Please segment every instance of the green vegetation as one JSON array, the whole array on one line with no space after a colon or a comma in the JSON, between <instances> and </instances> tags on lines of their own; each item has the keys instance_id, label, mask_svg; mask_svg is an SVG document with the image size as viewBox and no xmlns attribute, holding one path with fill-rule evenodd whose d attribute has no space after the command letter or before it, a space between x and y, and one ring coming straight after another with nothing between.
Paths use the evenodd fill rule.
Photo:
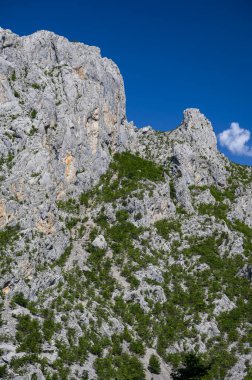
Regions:
<instances>
[{"instance_id":1,"label":"green vegetation","mask_svg":"<svg viewBox=\"0 0 252 380\"><path fill-rule=\"evenodd\" d=\"M30 115L32 119L35 119L37 115L37 111L34 109L32 109Z\"/></svg>"},{"instance_id":2,"label":"green vegetation","mask_svg":"<svg viewBox=\"0 0 252 380\"><path fill-rule=\"evenodd\" d=\"M252 228L251 228L244 223L238 220L236 220L232 226L234 229L242 233L244 237L244 244L245 254L250 255L252 251Z\"/></svg>"},{"instance_id":3,"label":"green vegetation","mask_svg":"<svg viewBox=\"0 0 252 380\"><path fill-rule=\"evenodd\" d=\"M132 239L136 239L139 235L141 231L141 229L137 227L133 224L132 223L127 221L123 221L123 222L112 225L110 229L107 232L110 239L117 243L119 243L123 244Z\"/></svg>"},{"instance_id":4,"label":"green vegetation","mask_svg":"<svg viewBox=\"0 0 252 380\"><path fill-rule=\"evenodd\" d=\"M176 200L176 191L174 183L171 179L169 183L170 189L170 196L172 200Z\"/></svg>"},{"instance_id":5,"label":"green vegetation","mask_svg":"<svg viewBox=\"0 0 252 380\"><path fill-rule=\"evenodd\" d=\"M38 130L33 124L30 131L28 134L30 136L32 136L38 132Z\"/></svg>"},{"instance_id":6,"label":"green vegetation","mask_svg":"<svg viewBox=\"0 0 252 380\"><path fill-rule=\"evenodd\" d=\"M244 380L251 380L252 378L252 368L251 366L248 370L247 374L244 378Z\"/></svg>"},{"instance_id":7,"label":"green vegetation","mask_svg":"<svg viewBox=\"0 0 252 380\"><path fill-rule=\"evenodd\" d=\"M74 364L83 365L90 353L96 356L94 367L100 380L138 380L145 379L141 358L147 349L157 345L157 354L166 362L174 366L173 379L203 379L208 380L223 379L234 364L238 354L249 353L248 345L252 336L252 291L250 281L242 274L250 261L252 229L242 222L227 220L228 207L226 199L232 200L235 186L227 190L212 186L210 190L216 201L215 205L199 205L199 213L205 216L198 218L197 231L188 232L189 222L195 218L177 204L177 219L163 219L147 227L138 227L143 216L132 207L134 200L129 202L130 197L141 199L147 195L152 196L157 182L164 180L162 167L127 152L114 155L114 160L96 187L75 199L71 198L57 202L62 230L59 232L71 238L69 244L61 256L52 263L42 262L40 268L49 269L60 265L62 279L53 283L40 293L36 304L27 301L22 293L15 294L10 305L14 308L19 305L28 309L32 316L18 316L17 333L18 351L26 353L24 357L11 360L12 370L23 372L27 364L36 362L47 380L71 380L70 367ZM244 255L232 255L229 230L241 233L244 240ZM52 364L39 357L44 342L56 344L58 356ZM225 295L237 306L233 309L218 315L214 313L215 301ZM207 314L207 321L215 323L221 334L209 338L207 334L198 332L197 325L204 323ZM161 368L159 356L151 355L147 369L154 374L160 374ZM103 333L105 325L114 331L114 320L120 320L125 330L108 337ZM71 268L65 266L73 247L83 249L83 266L81 254L71 262ZM93 240L101 233L105 238L108 250L92 246ZM152 239L156 239L156 233L166 239L168 248L158 249L160 244L152 245ZM161 279L150 276L151 264L162 273ZM184 354L185 341L192 343L195 353ZM202 357L198 355L200 339L206 346L207 350ZM192 197L207 187L191 186ZM87 373L80 370L73 375L81 379L88 379ZM166 352L176 344L183 349L175 354ZM219 220L217 231L212 229L212 214ZM171 196L175 200L177 194L172 180L170 186ZM72 313L75 313L78 329L72 322ZM123 353L126 341L130 354ZM123 290L125 280L127 284L127 298ZM66 339L59 339L61 330ZM43 309L46 300L47 310ZM30 258L34 252L29 252ZM85 238L79 240L85 234Z\"/></svg>"},{"instance_id":8,"label":"green vegetation","mask_svg":"<svg viewBox=\"0 0 252 380\"><path fill-rule=\"evenodd\" d=\"M141 356L143 356L145 353L145 349L142 342L140 341L131 341L130 346L131 347L129 347L132 352Z\"/></svg>"},{"instance_id":9,"label":"green vegetation","mask_svg":"<svg viewBox=\"0 0 252 380\"><path fill-rule=\"evenodd\" d=\"M146 160L138 156L132 154L128 152L117 153L113 156L113 160L107 173L101 177L100 183L91 194L96 195L99 201L111 202L119 198L126 198L130 193L143 188L146 190L149 186L143 186L143 181L157 182L164 181L164 169L151 161ZM117 179L112 180L112 177L116 174Z\"/></svg>"},{"instance_id":10,"label":"green vegetation","mask_svg":"<svg viewBox=\"0 0 252 380\"><path fill-rule=\"evenodd\" d=\"M181 234L181 223L175 220L168 221L167 219L163 219L158 221L154 224L157 230L158 234L164 238L164 239L168 239L169 238L169 234L173 232L179 232L177 233Z\"/></svg>"},{"instance_id":11,"label":"green vegetation","mask_svg":"<svg viewBox=\"0 0 252 380\"><path fill-rule=\"evenodd\" d=\"M145 160L138 156L132 154L128 152L124 152L120 154L118 152L113 156L114 160L111 165L111 167L114 171L118 173L118 179L126 178L130 180L138 181L144 179L155 182L164 181L163 171L164 173L163 167L155 165L152 161Z\"/></svg>"},{"instance_id":12,"label":"green vegetation","mask_svg":"<svg viewBox=\"0 0 252 380\"><path fill-rule=\"evenodd\" d=\"M40 176L41 173L39 172L35 172L31 174L32 179L33 178L37 178L36 177Z\"/></svg>"},{"instance_id":13,"label":"green vegetation","mask_svg":"<svg viewBox=\"0 0 252 380\"><path fill-rule=\"evenodd\" d=\"M41 352L41 346L43 341L42 334L40 329L40 325L37 319L33 319L28 315L21 315L17 317L18 321L16 329L17 330L16 334L16 338L19 344L18 348L18 352L38 353Z\"/></svg>"},{"instance_id":14,"label":"green vegetation","mask_svg":"<svg viewBox=\"0 0 252 380\"><path fill-rule=\"evenodd\" d=\"M151 373L158 374L162 373L161 372L161 369L160 362L157 356L153 354L152 354L149 360L149 364L148 369Z\"/></svg>"},{"instance_id":15,"label":"green vegetation","mask_svg":"<svg viewBox=\"0 0 252 380\"><path fill-rule=\"evenodd\" d=\"M19 237L19 233L20 229L19 225L12 227L7 227L3 230L0 231L0 249L4 250L8 246L12 246L14 243Z\"/></svg>"},{"instance_id":16,"label":"green vegetation","mask_svg":"<svg viewBox=\"0 0 252 380\"><path fill-rule=\"evenodd\" d=\"M12 302L17 304L21 306L26 308L28 305L28 300L25 298L23 293L19 292L20 293L16 293L13 297L12 300Z\"/></svg>"},{"instance_id":17,"label":"green vegetation","mask_svg":"<svg viewBox=\"0 0 252 380\"><path fill-rule=\"evenodd\" d=\"M252 173L249 166L241 165L235 163L231 163L231 165L227 167L227 169L230 173L230 177L228 178L228 182L229 188L232 188L234 192L236 188L242 184L245 186L251 184L252 180Z\"/></svg>"},{"instance_id":18,"label":"green vegetation","mask_svg":"<svg viewBox=\"0 0 252 380\"><path fill-rule=\"evenodd\" d=\"M248 238L252 239L252 228L249 227L249 226L242 222L238 220L237 219L233 225L234 228L238 231L242 233Z\"/></svg>"},{"instance_id":19,"label":"green vegetation","mask_svg":"<svg viewBox=\"0 0 252 380\"><path fill-rule=\"evenodd\" d=\"M177 371L172 373L172 378L175 380L201 380L208 372L210 368L210 366L203 363L202 359L194 354L191 353L186 355L182 365Z\"/></svg>"},{"instance_id":20,"label":"green vegetation","mask_svg":"<svg viewBox=\"0 0 252 380\"><path fill-rule=\"evenodd\" d=\"M7 365L1 365L0 368L0 378L5 378L7 375Z\"/></svg>"},{"instance_id":21,"label":"green vegetation","mask_svg":"<svg viewBox=\"0 0 252 380\"><path fill-rule=\"evenodd\" d=\"M11 76L11 80L13 81L16 81L16 73L14 70Z\"/></svg>"},{"instance_id":22,"label":"green vegetation","mask_svg":"<svg viewBox=\"0 0 252 380\"><path fill-rule=\"evenodd\" d=\"M89 343L86 336L81 336L78 340L78 344L75 344L73 339L70 338L71 346L67 346L62 342L57 342L57 346L59 354L59 360L53 364L53 365L59 369L63 367L65 365L70 365L74 363L77 363L82 364L86 361L88 351L87 350L89 346Z\"/></svg>"},{"instance_id":23,"label":"green vegetation","mask_svg":"<svg viewBox=\"0 0 252 380\"><path fill-rule=\"evenodd\" d=\"M65 250L61 256L53 262L52 266L54 267L58 265L58 266L63 267L65 264L67 260L71 253L72 249L72 245L70 244Z\"/></svg>"},{"instance_id":24,"label":"green vegetation","mask_svg":"<svg viewBox=\"0 0 252 380\"><path fill-rule=\"evenodd\" d=\"M95 367L99 380L145 380L145 376L142 364L135 356L130 356L127 354L123 354L120 356L112 356L114 357L109 356L105 358L96 359L95 363Z\"/></svg>"},{"instance_id":25,"label":"green vegetation","mask_svg":"<svg viewBox=\"0 0 252 380\"><path fill-rule=\"evenodd\" d=\"M54 316L54 312L51 310L45 310L43 314L44 314L44 320L42 328L44 339L47 341L51 341L52 338L54 334L60 330L61 326L60 324L55 322Z\"/></svg>"},{"instance_id":26,"label":"green vegetation","mask_svg":"<svg viewBox=\"0 0 252 380\"><path fill-rule=\"evenodd\" d=\"M79 198L80 203L81 205L85 205L87 208L89 203L90 193L88 192L85 193L82 193Z\"/></svg>"},{"instance_id":27,"label":"green vegetation","mask_svg":"<svg viewBox=\"0 0 252 380\"><path fill-rule=\"evenodd\" d=\"M70 230L76 226L80 220L79 218L70 218L66 220L66 228Z\"/></svg>"},{"instance_id":28,"label":"green vegetation","mask_svg":"<svg viewBox=\"0 0 252 380\"><path fill-rule=\"evenodd\" d=\"M118 264L123 262L123 256L127 251L131 255L133 255L135 259L139 258L139 252L133 248L133 241L139 238L139 236L143 231L143 229L137 227L132 223L128 221L128 214L125 210L121 210L116 213L117 222L110 227L104 219L100 221L105 228L105 236L107 240L111 242L111 247L113 251L117 256L116 260Z\"/></svg>"},{"instance_id":29,"label":"green vegetation","mask_svg":"<svg viewBox=\"0 0 252 380\"><path fill-rule=\"evenodd\" d=\"M41 89L41 87L38 83L34 83L30 86L32 86L32 88L39 90Z\"/></svg>"},{"instance_id":30,"label":"green vegetation","mask_svg":"<svg viewBox=\"0 0 252 380\"><path fill-rule=\"evenodd\" d=\"M89 245L88 248L90 254L87 262L91 270L85 272L86 280L86 286L93 287L96 289L99 289L99 293L101 297L105 300L109 300L111 298L112 294L115 289L115 280L111 277L110 272L112 264L110 259L105 257L105 250Z\"/></svg>"},{"instance_id":31,"label":"green vegetation","mask_svg":"<svg viewBox=\"0 0 252 380\"><path fill-rule=\"evenodd\" d=\"M230 186L222 191L220 190L216 187L212 185L210 188L210 192L217 202L221 202L226 198L227 198L231 201L234 201L235 199L235 190L236 188L232 186Z\"/></svg>"},{"instance_id":32,"label":"green vegetation","mask_svg":"<svg viewBox=\"0 0 252 380\"><path fill-rule=\"evenodd\" d=\"M0 170L2 170L4 164L5 165L6 165L8 169L12 169L11 168L13 164L14 155L13 155L10 151L6 157L3 157L5 156L0 157Z\"/></svg>"},{"instance_id":33,"label":"green vegetation","mask_svg":"<svg viewBox=\"0 0 252 380\"><path fill-rule=\"evenodd\" d=\"M11 361L11 366L14 371L17 371L22 367L26 366L27 364L31 364L43 362L40 360L39 359L37 354L28 354L21 357L13 358Z\"/></svg>"},{"instance_id":34,"label":"green vegetation","mask_svg":"<svg viewBox=\"0 0 252 380\"><path fill-rule=\"evenodd\" d=\"M71 198L66 201L61 201L63 200L58 201L57 204L58 209L63 211L67 213L79 213L79 205L76 201L76 200Z\"/></svg>"},{"instance_id":35,"label":"green vegetation","mask_svg":"<svg viewBox=\"0 0 252 380\"><path fill-rule=\"evenodd\" d=\"M226 204L220 203L222 204L214 204L216 205L208 204L200 204L198 208L199 213L202 215L207 215L214 216L218 219L221 219L226 220L227 213L228 209L228 207Z\"/></svg>"}]
</instances>

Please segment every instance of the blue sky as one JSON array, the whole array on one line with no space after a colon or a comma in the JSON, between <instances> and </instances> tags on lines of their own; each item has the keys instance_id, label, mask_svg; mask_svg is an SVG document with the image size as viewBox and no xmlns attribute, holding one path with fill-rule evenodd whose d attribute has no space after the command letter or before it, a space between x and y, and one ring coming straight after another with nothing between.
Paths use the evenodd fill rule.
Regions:
<instances>
[{"instance_id":1,"label":"blue sky","mask_svg":"<svg viewBox=\"0 0 252 380\"><path fill-rule=\"evenodd\" d=\"M246 164L252 164L251 139L247 141L252 130L251 112L252 108L252 0L144 0L87 0L47 0L41 1L21 0L10 1L1 2L0 26L11 29L18 34L29 34L40 29L51 30L68 38L100 47L102 55L113 59L118 65L124 78L127 100L127 115L129 120L133 120L138 127L151 124L154 129L163 130L173 129L181 122L183 109L190 107L199 108L211 121L217 134L230 128L232 122L239 123L239 129L232 129L224 142L226 147L220 149L234 161ZM233 152L228 151L227 147L232 148Z\"/></svg>"}]
</instances>

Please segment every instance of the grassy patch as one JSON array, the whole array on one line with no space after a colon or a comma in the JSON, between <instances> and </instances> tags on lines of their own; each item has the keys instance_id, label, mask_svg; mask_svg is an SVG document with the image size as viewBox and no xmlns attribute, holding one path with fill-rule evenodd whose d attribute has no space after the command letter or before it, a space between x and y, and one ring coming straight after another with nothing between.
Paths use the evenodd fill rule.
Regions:
<instances>
[{"instance_id":1,"label":"grassy patch","mask_svg":"<svg viewBox=\"0 0 252 380\"><path fill-rule=\"evenodd\" d=\"M113 156L113 160L107 173L101 177L100 183L95 192L98 197L98 200L109 202L113 201L119 198L126 198L131 193L136 190L143 188L143 181L157 182L164 181L164 169L151 161L146 160L138 156L132 154L128 152L117 153ZM112 179L115 174L116 179ZM146 185L144 187L146 190Z\"/></svg>"}]
</instances>

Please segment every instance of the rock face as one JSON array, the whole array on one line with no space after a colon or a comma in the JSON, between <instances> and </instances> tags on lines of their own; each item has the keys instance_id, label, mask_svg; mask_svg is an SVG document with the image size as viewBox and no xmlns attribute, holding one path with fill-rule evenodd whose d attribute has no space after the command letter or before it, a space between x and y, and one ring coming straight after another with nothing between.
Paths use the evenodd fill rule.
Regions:
<instances>
[{"instance_id":1,"label":"rock face","mask_svg":"<svg viewBox=\"0 0 252 380\"><path fill-rule=\"evenodd\" d=\"M174 173L176 177L175 185L183 205L190 210L192 209L188 187L191 185L200 186L216 184L224 186L226 182L227 172L225 168L225 161L217 150L217 141L210 122L206 118L198 109L188 109L184 111L184 119L180 127L171 133L171 139L173 142L173 151L172 164Z\"/></svg>"},{"instance_id":2,"label":"rock face","mask_svg":"<svg viewBox=\"0 0 252 380\"><path fill-rule=\"evenodd\" d=\"M126 121L125 112L125 99L123 82L119 70L112 61L101 57L99 49L78 43L71 43L64 38L47 31L40 31L28 37L20 37L8 31L2 30L0 35L4 40L1 56L1 125L5 127L5 134L9 131L13 153L19 152L19 160L23 170L29 174L33 171L40 172L45 189L55 183L56 178L51 177L57 173L57 184L56 189L65 189L65 185L72 184L73 189L86 188L102 174L106 171L110 158L109 150L114 151L119 147L124 149L128 146L133 129ZM1 140L1 154L8 154L8 136ZM21 152L24 146L30 147L29 157L23 156Z\"/></svg>"},{"instance_id":3,"label":"rock face","mask_svg":"<svg viewBox=\"0 0 252 380\"><path fill-rule=\"evenodd\" d=\"M7 30L0 29L0 286L0 378L38 380L91 379L140 379L169 380L184 362L184 355L193 351L196 356L203 353L208 379L250 379L252 359L250 343L252 325L251 262L252 240L252 169L230 163L217 149L216 138L210 123L198 109L185 109L182 124L170 132L158 133L149 126L139 130L126 120L124 85L119 70L111 60L101 57L99 49L74 42L46 31L40 31L30 36L20 37ZM149 366L150 354L155 355L160 365L160 371Z\"/></svg>"}]
</instances>

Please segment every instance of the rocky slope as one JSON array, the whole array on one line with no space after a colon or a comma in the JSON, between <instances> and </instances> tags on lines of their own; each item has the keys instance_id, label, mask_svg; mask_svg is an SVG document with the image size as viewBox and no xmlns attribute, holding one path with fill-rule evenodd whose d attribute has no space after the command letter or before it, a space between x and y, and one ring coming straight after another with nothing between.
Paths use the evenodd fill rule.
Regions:
<instances>
[{"instance_id":1,"label":"rocky slope","mask_svg":"<svg viewBox=\"0 0 252 380\"><path fill-rule=\"evenodd\" d=\"M41 31L27 37L20 37L7 30L0 29L0 285L1 289L0 318L0 378L32 380L91 379L186 379L193 361L200 379L251 379L252 297L251 284L252 268L252 168L230 163L217 149L216 139L210 122L196 109L186 109L181 125L176 129L162 134L147 127L138 129L126 119L123 81L116 65L110 60L101 57L97 48L71 42L50 32Z\"/></svg>"}]
</instances>

